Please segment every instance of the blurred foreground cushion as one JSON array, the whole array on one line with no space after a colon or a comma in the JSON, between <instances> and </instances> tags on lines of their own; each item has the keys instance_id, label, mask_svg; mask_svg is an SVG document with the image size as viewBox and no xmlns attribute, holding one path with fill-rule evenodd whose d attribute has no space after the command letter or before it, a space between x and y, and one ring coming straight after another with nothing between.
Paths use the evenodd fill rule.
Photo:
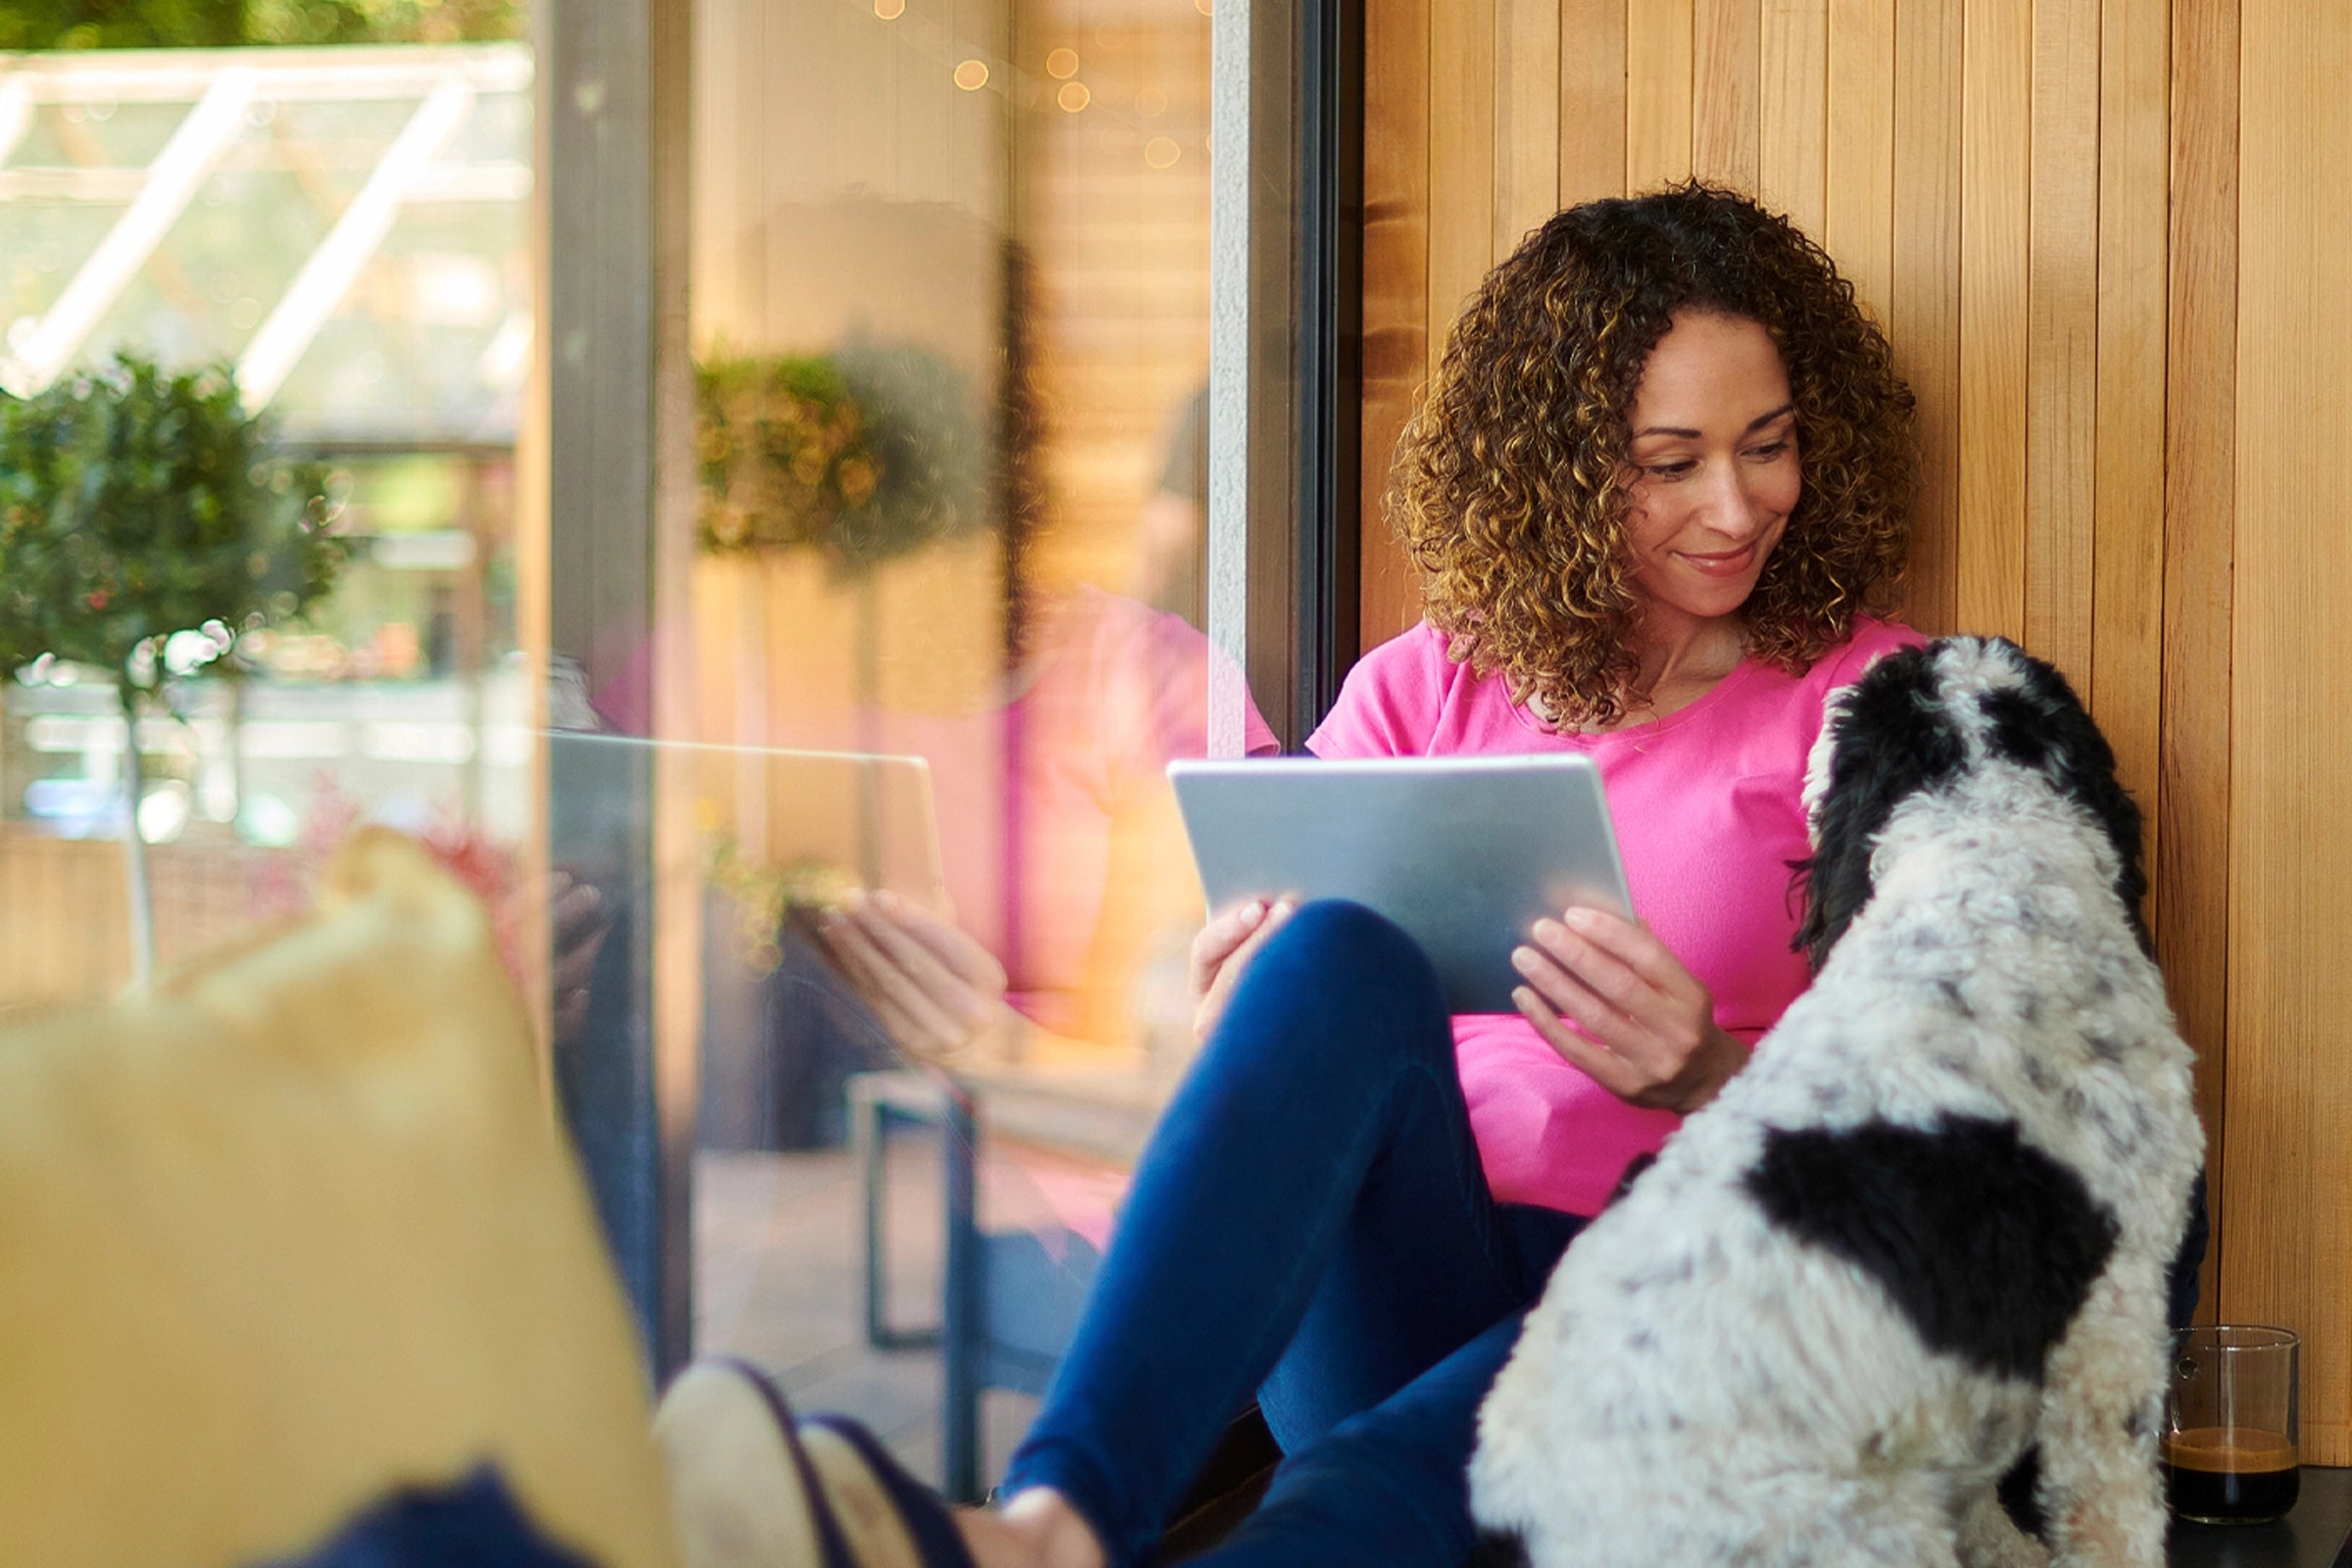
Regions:
<instances>
[{"instance_id":1,"label":"blurred foreground cushion","mask_svg":"<svg viewBox=\"0 0 2352 1568\"><path fill-rule=\"evenodd\" d=\"M664 1568L675 1559L635 1339L569 1152L537 1088L532 1038L478 905L410 841L379 829L357 836L335 859L317 911L114 1006L52 1016L0 1035L0 1541L7 1560L62 1568L162 1563L207 1568L301 1556L396 1490L455 1486L487 1465L548 1540L607 1568Z\"/></svg>"}]
</instances>

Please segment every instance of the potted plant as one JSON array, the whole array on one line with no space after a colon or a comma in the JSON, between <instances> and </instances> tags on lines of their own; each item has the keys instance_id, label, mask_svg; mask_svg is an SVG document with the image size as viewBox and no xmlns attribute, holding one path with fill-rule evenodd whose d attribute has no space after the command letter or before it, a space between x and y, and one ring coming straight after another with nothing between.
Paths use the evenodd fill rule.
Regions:
<instances>
[{"instance_id":1,"label":"potted plant","mask_svg":"<svg viewBox=\"0 0 2352 1568\"><path fill-rule=\"evenodd\" d=\"M170 372L135 353L120 353L110 365L72 375L27 398L0 400L0 668L15 669L45 657L98 667L111 678L127 728L122 775L134 977L143 984L153 972L154 931L145 844L137 821L145 775L136 732L173 681L209 668L242 672L238 642L252 631L295 619L330 589L344 561L322 465L277 458L259 419L245 413L227 368Z\"/></svg>"},{"instance_id":2,"label":"potted plant","mask_svg":"<svg viewBox=\"0 0 2352 1568\"><path fill-rule=\"evenodd\" d=\"M868 720L880 687L880 619L877 577L888 563L987 529L998 502L997 416L969 375L937 351L919 345L857 340L825 354L751 356L716 348L697 365L697 447L701 484L700 538L709 553L751 559L808 553L822 561L832 580L851 589L858 609L853 677L862 722Z\"/></svg>"},{"instance_id":3,"label":"potted plant","mask_svg":"<svg viewBox=\"0 0 2352 1568\"><path fill-rule=\"evenodd\" d=\"M697 366L702 543L713 553L817 552L841 579L862 582L887 562L987 526L992 430L969 379L939 354L915 346L859 344L826 355L751 357L716 351Z\"/></svg>"}]
</instances>

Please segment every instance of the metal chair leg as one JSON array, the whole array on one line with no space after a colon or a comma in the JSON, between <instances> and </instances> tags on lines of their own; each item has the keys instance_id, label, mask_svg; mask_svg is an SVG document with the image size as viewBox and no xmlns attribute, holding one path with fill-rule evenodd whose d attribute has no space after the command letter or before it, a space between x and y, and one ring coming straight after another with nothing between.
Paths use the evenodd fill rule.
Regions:
<instances>
[{"instance_id":1,"label":"metal chair leg","mask_svg":"<svg viewBox=\"0 0 2352 1568\"><path fill-rule=\"evenodd\" d=\"M895 1120L914 1127L930 1124L930 1118L885 1100L874 1085L853 1083L849 1100L849 1118L854 1165L859 1176L862 1230L862 1307L864 1338L871 1348L890 1350L932 1348L941 1343L939 1328L899 1329L888 1323L887 1250L884 1212L887 1199L887 1153L891 1125Z\"/></svg>"},{"instance_id":2,"label":"metal chair leg","mask_svg":"<svg viewBox=\"0 0 2352 1568\"><path fill-rule=\"evenodd\" d=\"M985 1252L976 1220L976 1119L968 1097L952 1091L947 1103L942 1142L946 1204L946 1254L944 1262L943 1334L942 1488L952 1501L980 1501L979 1405L984 1325L981 1277Z\"/></svg>"}]
</instances>

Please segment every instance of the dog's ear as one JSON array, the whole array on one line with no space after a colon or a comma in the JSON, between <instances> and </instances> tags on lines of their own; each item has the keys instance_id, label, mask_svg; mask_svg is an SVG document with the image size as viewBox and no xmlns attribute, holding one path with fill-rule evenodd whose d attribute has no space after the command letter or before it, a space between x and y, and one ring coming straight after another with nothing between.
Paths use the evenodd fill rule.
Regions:
<instances>
[{"instance_id":1,"label":"dog's ear","mask_svg":"<svg viewBox=\"0 0 2352 1568\"><path fill-rule=\"evenodd\" d=\"M1987 722L1986 745L1990 755L2041 773L2059 795L2083 808L2111 843L2119 863L2115 889L2141 948L2152 956L2152 942L2140 915L2147 887L2142 851L2142 813L2117 777L2113 751L2061 671L2009 643L1999 645L2017 662L2022 680L1984 693L1978 700Z\"/></svg>"},{"instance_id":2,"label":"dog's ear","mask_svg":"<svg viewBox=\"0 0 2352 1568\"><path fill-rule=\"evenodd\" d=\"M1531 1560L1524 1537L1515 1531L1481 1529L1477 1535L1468 1568L1528 1568Z\"/></svg>"},{"instance_id":3,"label":"dog's ear","mask_svg":"<svg viewBox=\"0 0 2352 1568\"><path fill-rule=\"evenodd\" d=\"M1872 894L1871 860L1877 840L1897 803L1952 774L1964 762L1964 742L1940 703L1931 649L1909 649L1880 660L1844 697L1826 722L1833 726L1824 792L1814 821L1814 853L1795 867L1802 879L1805 909L1793 946L1806 954L1816 971Z\"/></svg>"}]
</instances>

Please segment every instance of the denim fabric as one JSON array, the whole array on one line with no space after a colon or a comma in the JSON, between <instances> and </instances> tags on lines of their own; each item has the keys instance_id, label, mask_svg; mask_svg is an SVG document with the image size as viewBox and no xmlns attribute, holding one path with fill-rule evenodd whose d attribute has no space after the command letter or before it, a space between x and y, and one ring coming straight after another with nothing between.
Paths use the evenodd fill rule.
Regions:
<instances>
[{"instance_id":1,"label":"denim fabric","mask_svg":"<svg viewBox=\"0 0 2352 1568\"><path fill-rule=\"evenodd\" d=\"M588 1561L545 1540L523 1515L495 1470L486 1466L451 1487L396 1492L353 1519L331 1541L297 1558L277 1562L271 1568L592 1568Z\"/></svg>"},{"instance_id":2,"label":"denim fabric","mask_svg":"<svg viewBox=\"0 0 2352 1568\"><path fill-rule=\"evenodd\" d=\"M1302 906L1261 951L1148 1147L1076 1337L1003 1488L1055 1487L1093 1521L1115 1565L1149 1561L1161 1527L1230 1418L1254 1390L1288 1456L1260 1509L1206 1561L1221 1565L1352 1563L1457 1567L1473 1544L1464 1475L1478 1402L1515 1342L1519 1320L1581 1219L1498 1204L1490 1196L1464 1109L1443 993L1426 958L1396 927L1358 906L1328 902Z\"/></svg>"}]
</instances>

